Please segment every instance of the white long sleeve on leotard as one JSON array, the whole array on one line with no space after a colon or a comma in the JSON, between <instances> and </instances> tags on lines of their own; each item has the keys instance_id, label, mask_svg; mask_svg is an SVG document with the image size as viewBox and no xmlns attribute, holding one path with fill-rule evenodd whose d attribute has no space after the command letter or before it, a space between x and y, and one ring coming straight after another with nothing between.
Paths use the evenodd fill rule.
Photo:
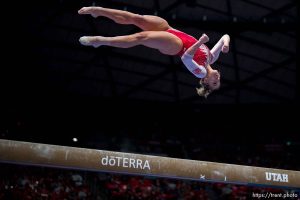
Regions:
<instances>
[{"instance_id":1,"label":"white long sleeve on leotard","mask_svg":"<svg viewBox=\"0 0 300 200\"><path fill-rule=\"evenodd\" d=\"M193 60L193 56L187 53L184 53L181 58L182 61L188 70L197 77L200 78L204 78L206 76L207 72L206 68L203 66L198 64Z\"/></svg>"},{"instance_id":2,"label":"white long sleeve on leotard","mask_svg":"<svg viewBox=\"0 0 300 200\"><path fill-rule=\"evenodd\" d=\"M222 50L222 48L224 44L225 37L228 37L229 39L230 41L230 39L229 35L225 34L227 35L223 35L222 37L217 43L211 50L210 53L211 51L211 55L212 57L210 63L211 64L212 64L218 59L220 54Z\"/></svg>"}]
</instances>

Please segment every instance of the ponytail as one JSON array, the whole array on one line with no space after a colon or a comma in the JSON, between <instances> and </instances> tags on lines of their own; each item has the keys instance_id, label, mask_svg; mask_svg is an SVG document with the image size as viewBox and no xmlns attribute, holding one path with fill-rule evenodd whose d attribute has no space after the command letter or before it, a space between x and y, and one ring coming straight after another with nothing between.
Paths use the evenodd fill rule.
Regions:
<instances>
[{"instance_id":1,"label":"ponytail","mask_svg":"<svg viewBox=\"0 0 300 200\"><path fill-rule=\"evenodd\" d=\"M210 93L213 92L209 89L208 85L203 82L203 79L201 79L199 83L200 85L200 87L198 88L196 88L197 94L200 96L207 98Z\"/></svg>"}]
</instances>

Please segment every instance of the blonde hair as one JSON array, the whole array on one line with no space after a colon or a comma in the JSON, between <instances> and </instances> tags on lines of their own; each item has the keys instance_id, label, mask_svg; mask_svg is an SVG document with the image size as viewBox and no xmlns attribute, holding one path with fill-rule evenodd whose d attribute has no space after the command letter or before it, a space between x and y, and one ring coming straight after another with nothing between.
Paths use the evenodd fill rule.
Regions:
<instances>
[{"instance_id":1,"label":"blonde hair","mask_svg":"<svg viewBox=\"0 0 300 200\"><path fill-rule=\"evenodd\" d=\"M208 96L212 91L213 90L209 89L209 86L203 82L203 79L201 79L199 83L200 85L200 87L198 88L196 88L197 94L200 96L207 98Z\"/></svg>"}]
</instances>

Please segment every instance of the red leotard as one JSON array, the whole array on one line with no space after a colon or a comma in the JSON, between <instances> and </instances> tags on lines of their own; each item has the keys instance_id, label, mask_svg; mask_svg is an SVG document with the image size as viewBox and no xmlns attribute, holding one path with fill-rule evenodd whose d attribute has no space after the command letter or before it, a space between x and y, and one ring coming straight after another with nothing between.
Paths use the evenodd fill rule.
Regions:
<instances>
[{"instance_id":1,"label":"red leotard","mask_svg":"<svg viewBox=\"0 0 300 200\"><path fill-rule=\"evenodd\" d=\"M169 29L166 31L178 37L182 41L183 45L182 49L181 50L177 55L181 57L189 47L190 47L195 43L197 42L197 39L183 32L173 29ZM209 49L206 45L202 44L198 50L196 52L193 58L194 61L198 64L205 67L209 64L211 56L210 50Z\"/></svg>"}]
</instances>

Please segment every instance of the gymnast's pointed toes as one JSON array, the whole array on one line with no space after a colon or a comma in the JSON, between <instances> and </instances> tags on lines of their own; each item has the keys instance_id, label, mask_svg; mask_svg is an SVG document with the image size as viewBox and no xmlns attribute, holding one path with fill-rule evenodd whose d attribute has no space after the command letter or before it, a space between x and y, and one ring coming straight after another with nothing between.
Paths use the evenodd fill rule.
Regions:
<instances>
[{"instance_id":1,"label":"gymnast's pointed toes","mask_svg":"<svg viewBox=\"0 0 300 200\"><path fill-rule=\"evenodd\" d=\"M93 6L89 7L82 7L79 11L78 9L78 14L79 14L83 15L88 14L94 17L95 18L97 18L99 16L99 12L100 12L102 7L96 7Z\"/></svg>"},{"instance_id":2,"label":"gymnast's pointed toes","mask_svg":"<svg viewBox=\"0 0 300 200\"><path fill-rule=\"evenodd\" d=\"M78 14L89 14L88 11L89 11L89 7L82 7L79 11L78 9Z\"/></svg>"},{"instance_id":3,"label":"gymnast's pointed toes","mask_svg":"<svg viewBox=\"0 0 300 200\"><path fill-rule=\"evenodd\" d=\"M83 45L87 46L90 45L90 41L89 38L91 37L85 36L79 38L79 42Z\"/></svg>"}]
</instances>

